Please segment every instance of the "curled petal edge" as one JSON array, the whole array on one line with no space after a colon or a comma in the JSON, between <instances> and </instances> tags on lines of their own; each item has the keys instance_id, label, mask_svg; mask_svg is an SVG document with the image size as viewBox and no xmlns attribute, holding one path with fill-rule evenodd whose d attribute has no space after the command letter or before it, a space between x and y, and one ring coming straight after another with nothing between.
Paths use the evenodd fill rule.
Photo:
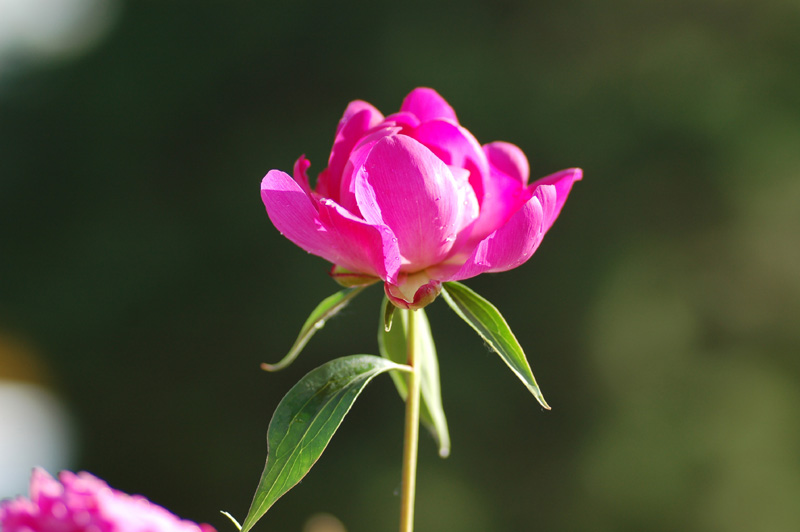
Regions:
<instances>
[{"instance_id":1,"label":"curled petal edge","mask_svg":"<svg viewBox=\"0 0 800 532\"><path fill-rule=\"evenodd\" d=\"M384 291L389 301L395 306L402 309L416 310L423 308L433 302L441 292L442 286L442 281L429 279L423 271L415 274L401 276L399 285L388 282L384 282Z\"/></svg>"}]
</instances>

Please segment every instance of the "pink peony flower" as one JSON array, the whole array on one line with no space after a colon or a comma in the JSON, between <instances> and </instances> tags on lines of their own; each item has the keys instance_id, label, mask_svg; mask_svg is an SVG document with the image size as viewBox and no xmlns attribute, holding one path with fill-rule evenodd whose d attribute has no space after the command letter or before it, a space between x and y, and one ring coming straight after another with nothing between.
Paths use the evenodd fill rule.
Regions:
<instances>
[{"instance_id":1,"label":"pink peony flower","mask_svg":"<svg viewBox=\"0 0 800 532\"><path fill-rule=\"evenodd\" d=\"M214 528L209 525L200 525L180 519L162 507L152 503L142 496L133 496L111 489L106 483L86 472L75 473L64 471L59 476L60 483L42 469L36 468L32 475L30 487L30 499L22 497L0 502L0 529L4 532L214 532Z\"/></svg>"},{"instance_id":2,"label":"pink peony flower","mask_svg":"<svg viewBox=\"0 0 800 532\"><path fill-rule=\"evenodd\" d=\"M460 125L453 109L437 92L428 88L416 88L404 99L399 112L385 117L373 106L363 101L351 101L339 123L327 167L319 175L315 190L310 187L307 170L311 163L302 155L294 165L293 178L280 170L271 170L262 180L261 193L269 217L278 230L298 246L333 263L333 276L382 279L388 299L401 308L419 308L431 302L439 293L442 282L461 280L486 272L499 272L515 268L529 259L557 217L574 182L582 177L581 169L564 170L528 185L529 169L527 158L517 146L504 142L494 142L481 146L469 131Z\"/></svg>"}]
</instances>

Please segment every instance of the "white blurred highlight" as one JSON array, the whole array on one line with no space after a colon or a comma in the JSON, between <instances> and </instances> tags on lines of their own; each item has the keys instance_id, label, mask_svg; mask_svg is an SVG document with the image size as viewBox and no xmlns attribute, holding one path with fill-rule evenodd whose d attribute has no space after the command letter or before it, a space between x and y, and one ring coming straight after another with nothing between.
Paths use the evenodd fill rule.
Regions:
<instances>
[{"instance_id":1,"label":"white blurred highlight","mask_svg":"<svg viewBox=\"0 0 800 532\"><path fill-rule=\"evenodd\" d=\"M71 422L65 407L52 393L37 385L16 381L0 380L0 499L28 493L29 480L33 466L41 466L52 472L70 468L74 451L74 440Z\"/></svg>"},{"instance_id":2,"label":"white blurred highlight","mask_svg":"<svg viewBox=\"0 0 800 532\"><path fill-rule=\"evenodd\" d=\"M78 56L96 43L109 29L119 13L119 2L115 0L0 0L0 75L11 67L20 67L34 61Z\"/></svg>"}]
</instances>

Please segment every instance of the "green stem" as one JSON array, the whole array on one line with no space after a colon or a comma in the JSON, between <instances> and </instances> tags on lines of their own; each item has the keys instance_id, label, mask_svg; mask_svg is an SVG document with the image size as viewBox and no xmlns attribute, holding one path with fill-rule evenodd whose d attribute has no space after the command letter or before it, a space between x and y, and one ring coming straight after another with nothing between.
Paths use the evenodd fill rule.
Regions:
<instances>
[{"instance_id":1,"label":"green stem","mask_svg":"<svg viewBox=\"0 0 800 532\"><path fill-rule=\"evenodd\" d=\"M406 336L407 356L407 363L413 370L408 374L406 405L404 447L402 475L402 488L401 509L400 532L413 532L414 509L416 478L420 408L420 373L415 355L416 312L412 310L408 311L408 323Z\"/></svg>"}]
</instances>

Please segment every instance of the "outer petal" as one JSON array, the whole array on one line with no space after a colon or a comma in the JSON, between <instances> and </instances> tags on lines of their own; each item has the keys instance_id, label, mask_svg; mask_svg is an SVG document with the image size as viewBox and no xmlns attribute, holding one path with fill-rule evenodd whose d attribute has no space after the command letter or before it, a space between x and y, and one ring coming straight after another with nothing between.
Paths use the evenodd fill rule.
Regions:
<instances>
[{"instance_id":1,"label":"outer petal","mask_svg":"<svg viewBox=\"0 0 800 532\"><path fill-rule=\"evenodd\" d=\"M317 191L323 196L339 201L338 191L341 187L341 176L351 151L362 138L373 128L380 124L384 117L374 106L362 101L354 101L349 104L338 126L336 135L329 159L327 167L318 180Z\"/></svg>"},{"instance_id":2,"label":"outer petal","mask_svg":"<svg viewBox=\"0 0 800 532\"><path fill-rule=\"evenodd\" d=\"M358 219L341 220L339 215L330 213L331 207L331 200L325 200L319 204L321 212L317 211L312 201L295 181L285 173L277 170L271 170L263 180L261 187L262 199L272 222L281 233L298 246L335 264L341 265L351 270L378 276L385 278L386 274L385 262L381 256L384 250L384 234L380 229L369 226L362 221L359 226ZM388 263L399 262L399 258L393 259L389 258ZM392 237L388 236L390 242Z\"/></svg>"},{"instance_id":3,"label":"outer petal","mask_svg":"<svg viewBox=\"0 0 800 532\"><path fill-rule=\"evenodd\" d=\"M509 270L522 264L531 256L541 242L544 233L543 228L543 211L539 198L533 197L502 227L480 242L471 255L456 273L451 273L445 280L459 280L473 277L485 272L493 272Z\"/></svg>"},{"instance_id":4,"label":"outer petal","mask_svg":"<svg viewBox=\"0 0 800 532\"><path fill-rule=\"evenodd\" d=\"M500 227L531 198L532 191L524 192L529 174L529 168L527 159L522 151L515 145L504 142L494 142L483 146L482 150L485 154L490 168L489 177L484 186L484 194L479 218L475 225L466 248L470 249Z\"/></svg>"},{"instance_id":5,"label":"outer petal","mask_svg":"<svg viewBox=\"0 0 800 532\"><path fill-rule=\"evenodd\" d=\"M553 224L565 202L573 183L582 177L582 171L578 169L569 169L544 178L531 185L533 195L525 205L509 219L507 223L478 244L472 254L458 271L451 273L454 268L444 265L436 272L431 272L431 277L443 280L459 280L469 278L485 272L498 272L512 269L526 262L537 249L547 231Z\"/></svg>"},{"instance_id":6,"label":"outer petal","mask_svg":"<svg viewBox=\"0 0 800 532\"><path fill-rule=\"evenodd\" d=\"M293 173L294 180L300 185L303 190L309 197L313 197L307 174L307 171L311 163L306 159L305 155L301 155L294 164Z\"/></svg>"},{"instance_id":7,"label":"outer petal","mask_svg":"<svg viewBox=\"0 0 800 532\"><path fill-rule=\"evenodd\" d=\"M475 200L469 187L460 186L446 165L422 144L406 136L386 136L374 144L363 165L356 173L356 196L360 211L367 222L376 225L388 225L397 237L400 251L404 260L403 271L418 271L441 261L451 248L465 221L464 209L474 205Z\"/></svg>"},{"instance_id":8,"label":"outer petal","mask_svg":"<svg viewBox=\"0 0 800 532\"><path fill-rule=\"evenodd\" d=\"M579 168L572 168L552 174L534 182L529 188L536 190L535 194L539 194L539 188L546 186L552 186L555 190L555 201L548 203L543 203L546 226L545 231L550 228L560 213L575 181L582 180L583 170Z\"/></svg>"},{"instance_id":9,"label":"outer petal","mask_svg":"<svg viewBox=\"0 0 800 532\"><path fill-rule=\"evenodd\" d=\"M354 100L349 103L342 116L337 126L336 135L338 137L342 130L352 117L366 110L371 114L383 117L379 110L369 103L362 100Z\"/></svg>"},{"instance_id":10,"label":"outer petal","mask_svg":"<svg viewBox=\"0 0 800 532\"><path fill-rule=\"evenodd\" d=\"M490 165L492 167L505 175L517 180L523 186L527 185L529 177L529 164L527 158L520 148L513 144L506 142L496 141L483 146L483 150L486 155Z\"/></svg>"},{"instance_id":11,"label":"outer petal","mask_svg":"<svg viewBox=\"0 0 800 532\"><path fill-rule=\"evenodd\" d=\"M452 108L434 89L421 87L415 89L408 94L401 105L400 111L410 112L417 116L421 122L437 119L446 119L458 124L458 121L455 112Z\"/></svg>"},{"instance_id":12,"label":"outer petal","mask_svg":"<svg viewBox=\"0 0 800 532\"><path fill-rule=\"evenodd\" d=\"M355 272L372 273L385 280L396 283L401 264L401 257L396 237L388 227L380 225L376 226L371 225L353 215L345 209L330 200L322 200L320 204L320 220L333 241L332 245L340 251L340 255L347 258L335 263Z\"/></svg>"}]
</instances>

